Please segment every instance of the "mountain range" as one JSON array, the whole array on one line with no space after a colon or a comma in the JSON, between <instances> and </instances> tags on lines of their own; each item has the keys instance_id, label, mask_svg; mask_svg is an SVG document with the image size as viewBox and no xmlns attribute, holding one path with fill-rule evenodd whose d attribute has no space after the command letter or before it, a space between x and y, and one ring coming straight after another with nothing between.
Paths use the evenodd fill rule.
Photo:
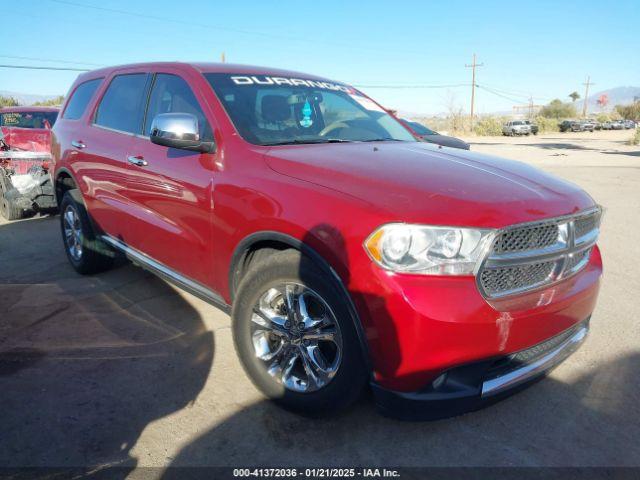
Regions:
<instances>
[{"instance_id":1,"label":"mountain range","mask_svg":"<svg viewBox=\"0 0 640 480\"><path fill-rule=\"evenodd\" d=\"M597 102L602 95L606 95L608 98L607 110L614 108L617 105L623 105L632 103L636 100L640 100L640 87L628 86L622 86L600 91L593 94L588 97L588 104L589 108L600 108Z\"/></svg>"}]
</instances>

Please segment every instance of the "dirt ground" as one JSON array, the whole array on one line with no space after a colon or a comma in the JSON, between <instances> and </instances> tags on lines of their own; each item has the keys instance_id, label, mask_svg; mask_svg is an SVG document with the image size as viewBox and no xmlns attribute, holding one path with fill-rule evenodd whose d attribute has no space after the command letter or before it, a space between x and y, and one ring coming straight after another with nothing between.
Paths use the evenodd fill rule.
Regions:
<instances>
[{"instance_id":1,"label":"dirt ground","mask_svg":"<svg viewBox=\"0 0 640 480\"><path fill-rule=\"evenodd\" d=\"M632 134L628 131L545 135L521 138L471 138L473 150L525 161L581 185L606 209L601 240L606 272L589 339L580 350L542 382L485 410L446 420L423 423L400 422L379 416L368 398L334 419L311 420L288 413L265 401L244 374L233 350L229 316L129 264L98 276L82 277L72 271L63 253L57 216L0 224L0 466L166 466L170 465L263 466L308 465L379 466L640 466L640 220L640 149L624 144Z\"/></svg>"}]
</instances>

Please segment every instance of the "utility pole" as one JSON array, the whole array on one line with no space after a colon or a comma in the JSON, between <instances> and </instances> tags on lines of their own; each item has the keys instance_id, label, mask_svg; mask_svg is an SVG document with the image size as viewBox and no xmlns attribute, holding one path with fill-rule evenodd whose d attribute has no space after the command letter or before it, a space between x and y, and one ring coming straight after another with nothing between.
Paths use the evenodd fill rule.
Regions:
<instances>
[{"instance_id":1,"label":"utility pole","mask_svg":"<svg viewBox=\"0 0 640 480\"><path fill-rule=\"evenodd\" d=\"M473 57L473 62L471 65L465 64L465 67L472 68L472 74L471 97L470 120L470 126L473 130L474 109L475 93L475 73L476 67L483 66L483 63L479 64L476 63L476 55L474 52Z\"/></svg>"},{"instance_id":2,"label":"utility pole","mask_svg":"<svg viewBox=\"0 0 640 480\"><path fill-rule=\"evenodd\" d=\"M531 95L529 98L529 119L532 119L533 115L533 99Z\"/></svg>"},{"instance_id":3,"label":"utility pole","mask_svg":"<svg viewBox=\"0 0 640 480\"><path fill-rule=\"evenodd\" d=\"M224 63L226 62L225 54L224 50L221 55L221 62Z\"/></svg>"},{"instance_id":4,"label":"utility pole","mask_svg":"<svg viewBox=\"0 0 640 480\"><path fill-rule=\"evenodd\" d=\"M585 93L583 106L583 110L582 117L585 118L587 114L588 100L588 96L589 88L591 85L595 85L596 84L590 82L590 76L587 77L587 82L582 84L586 86L585 91Z\"/></svg>"}]
</instances>

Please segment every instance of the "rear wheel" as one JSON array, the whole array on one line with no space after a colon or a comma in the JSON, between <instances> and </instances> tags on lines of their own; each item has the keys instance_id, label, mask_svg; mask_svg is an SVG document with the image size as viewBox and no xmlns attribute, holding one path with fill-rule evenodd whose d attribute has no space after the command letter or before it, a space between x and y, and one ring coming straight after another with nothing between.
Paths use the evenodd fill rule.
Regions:
<instances>
[{"instance_id":1,"label":"rear wheel","mask_svg":"<svg viewBox=\"0 0 640 480\"><path fill-rule=\"evenodd\" d=\"M10 199L6 198L3 193L0 198L0 213L5 219L10 221L19 219L23 217L23 208L19 207Z\"/></svg>"},{"instance_id":2,"label":"rear wheel","mask_svg":"<svg viewBox=\"0 0 640 480\"><path fill-rule=\"evenodd\" d=\"M367 371L355 327L334 279L297 251L286 249L252 266L239 285L232 312L234 342L245 370L256 386L267 396L287 408L309 414L317 414L346 407L358 398L367 380Z\"/></svg>"},{"instance_id":3,"label":"rear wheel","mask_svg":"<svg viewBox=\"0 0 640 480\"><path fill-rule=\"evenodd\" d=\"M75 199L79 194L72 190L65 193L60 206L61 230L66 253L70 263L79 274L89 274L101 272L112 266L114 257L113 252L102 242L96 236L85 208L81 201Z\"/></svg>"}]
</instances>

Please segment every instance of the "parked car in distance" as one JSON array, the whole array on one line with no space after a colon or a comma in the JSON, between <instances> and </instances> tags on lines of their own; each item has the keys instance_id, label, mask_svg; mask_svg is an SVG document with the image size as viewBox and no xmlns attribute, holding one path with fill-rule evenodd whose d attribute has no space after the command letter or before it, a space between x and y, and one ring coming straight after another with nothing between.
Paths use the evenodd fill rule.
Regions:
<instances>
[{"instance_id":1,"label":"parked car in distance","mask_svg":"<svg viewBox=\"0 0 640 480\"><path fill-rule=\"evenodd\" d=\"M524 135L529 135L531 132L531 127L525 121L521 120L515 120L504 123L502 130L503 135L509 136Z\"/></svg>"},{"instance_id":2,"label":"parked car in distance","mask_svg":"<svg viewBox=\"0 0 640 480\"><path fill-rule=\"evenodd\" d=\"M583 120L578 122L580 126L581 131L585 131L592 132L595 130L595 123L594 123L589 120Z\"/></svg>"},{"instance_id":3,"label":"parked car in distance","mask_svg":"<svg viewBox=\"0 0 640 480\"><path fill-rule=\"evenodd\" d=\"M625 129L632 129L636 127L635 122L631 120L624 120L624 123Z\"/></svg>"},{"instance_id":4,"label":"parked car in distance","mask_svg":"<svg viewBox=\"0 0 640 480\"><path fill-rule=\"evenodd\" d=\"M565 132L569 131L574 132L578 132L585 131L585 126L582 122L573 120L565 120L559 124L559 128L560 132Z\"/></svg>"},{"instance_id":5,"label":"parked car in distance","mask_svg":"<svg viewBox=\"0 0 640 480\"><path fill-rule=\"evenodd\" d=\"M411 133L423 141L449 147L462 149L466 150L470 150L470 145L466 142L458 138L439 134L439 133L432 130L418 122L404 119L399 119L401 123L411 131Z\"/></svg>"},{"instance_id":6,"label":"parked car in distance","mask_svg":"<svg viewBox=\"0 0 640 480\"><path fill-rule=\"evenodd\" d=\"M597 130L601 130L602 126L597 120L593 119L588 119L584 121L591 126L591 131Z\"/></svg>"},{"instance_id":7,"label":"parked car in distance","mask_svg":"<svg viewBox=\"0 0 640 480\"><path fill-rule=\"evenodd\" d=\"M537 135L539 131L539 126L535 123L529 120L524 120L525 124L527 124L530 128L530 130L533 135Z\"/></svg>"},{"instance_id":8,"label":"parked car in distance","mask_svg":"<svg viewBox=\"0 0 640 480\"><path fill-rule=\"evenodd\" d=\"M612 122L610 121L606 121L601 123L601 129L604 130L611 130L613 129Z\"/></svg>"},{"instance_id":9,"label":"parked car in distance","mask_svg":"<svg viewBox=\"0 0 640 480\"><path fill-rule=\"evenodd\" d=\"M230 312L235 346L246 373L265 395L290 409L314 413L342 408L354 402L368 383L379 408L392 415L416 418L437 418L481 407L529 384L570 355L585 339L598 294L603 262L597 244L601 209L587 193L575 185L528 165L458 149L440 149L419 141L377 103L350 85L303 73L229 64L148 63L106 68L81 74L71 88L53 132L55 194L59 202L62 240L69 263L80 274L94 274L110 267L117 252L195 295Z\"/></svg>"},{"instance_id":10,"label":"parked car in distance","mask_svg":"<svg viewBox=\"0 0 640 480\"><path fill-rule=\"evenodd\" d=\"M616 120L611 123L613 131L614 130L621 130L625 129L625 125L623 121L621 120Z\"/></svg>"}]
</instances>

